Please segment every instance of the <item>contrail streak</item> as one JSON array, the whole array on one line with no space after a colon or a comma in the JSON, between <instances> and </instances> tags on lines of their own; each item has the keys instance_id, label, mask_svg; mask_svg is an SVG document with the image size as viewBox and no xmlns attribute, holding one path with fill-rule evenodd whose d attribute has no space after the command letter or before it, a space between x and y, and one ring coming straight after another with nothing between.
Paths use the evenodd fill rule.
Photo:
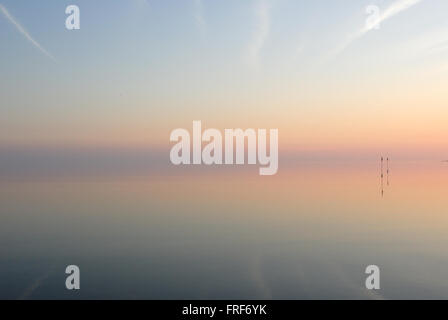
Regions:
<instances>
[{"instance_id":1,"label":"contrail streak","mask_svg":"<svg viewBox=\"0 0 448 320\"><path fill-rule=\"evenodd\" d=\"M353 42L358 39L362 37L376 26L396 15L403 11L408 9L423 1L424 0L397 0L388 7L378 18L375 22L373 26L366 26L354 34L351 35L340 47L336 49L333 55L337 55L343 51Z\"/></svg>"},{"instance_id":2,"label":"contrail streak","mask_svg":"<svg viewBox=\"0 0 448 320\"><path fill-rule=\"evenodd\" d=\"M0 4L0 10L7 19L16 27L18 31L23 34L28 41L29 41L44 54L53 60L56 61L56 59L46 50L35 40L34 40L24 27L21 26L19 22L17 22L14 18L2 4Z\"/></svg>"},{"instance_id":3,"label":"contrail streak","mask_svg":"<svg viewBox=\"0 0 448 320\"><path fill-rule=\"evenodd\" d=\"M253 65L258 66L259 62L259 58L260 52L263 47L268 36L270 31L270 5L267 0L260 0L256 8L255 13L257 17L257 26L256 31L253 38L249 44L248 53L248 59L249 63Z\"/></svg>"}]
</instances>

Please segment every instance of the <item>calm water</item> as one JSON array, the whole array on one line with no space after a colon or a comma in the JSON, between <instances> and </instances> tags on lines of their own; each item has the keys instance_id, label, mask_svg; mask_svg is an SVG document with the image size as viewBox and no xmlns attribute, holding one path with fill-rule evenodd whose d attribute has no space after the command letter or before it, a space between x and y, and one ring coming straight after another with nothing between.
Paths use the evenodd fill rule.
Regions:
<instances>
[{"instance_id":1,"label":"calm water","mask_svg":"<svg viewBox=\"0 0 448 320\"><path fill-rule=\"evenodd\" d=\"M299 163L281 167L276 177L257 176L258 167L197 170L177 168L168 175L143 173L129 175L67 176L7 178L0 183L0 298L17 299L78 298L221 299L271 299L344 298L369 299L422 298L448 298L448 196L448 163L434 162L392 162L388 179L385 171L382 196L379 163ZM381 269L381 290L373 292L364 288L365 266L376 263ZM65 266L75 264L81 268L81 290L74 292L65 289Z\"/></svg>"}]
</instances>

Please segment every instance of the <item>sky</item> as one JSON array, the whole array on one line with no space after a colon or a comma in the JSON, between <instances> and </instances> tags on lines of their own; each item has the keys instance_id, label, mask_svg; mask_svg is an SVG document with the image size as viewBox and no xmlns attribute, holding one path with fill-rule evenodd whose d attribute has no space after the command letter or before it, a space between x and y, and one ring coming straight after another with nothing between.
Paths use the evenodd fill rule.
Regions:
<instances>
[{"instance_id":1,"label":"sky","mask_svg":"<svg viewBox=\"0 0 448 320\"><path fill-rule=\"evenodd\" d=\"M343 1L301 0L184 0L50 1L0 0L0 147L16 148L61 147L101 147L169 149L169 133L177 127L191 130L192 120L201 120L204 127L225 128L279 128L280 153L347 152L353 155L386 153L416 157L424 155L437 158L448 158L448 133L446 126L448 115L448 18L448 2L444 0L349 0ZM65 27L65 8L73 3L80 7L81 29L68 31ZM373 29L366 28L366 21L372 15L365 10L372 5L380 9Z\"/></svg>"}]
</instances>

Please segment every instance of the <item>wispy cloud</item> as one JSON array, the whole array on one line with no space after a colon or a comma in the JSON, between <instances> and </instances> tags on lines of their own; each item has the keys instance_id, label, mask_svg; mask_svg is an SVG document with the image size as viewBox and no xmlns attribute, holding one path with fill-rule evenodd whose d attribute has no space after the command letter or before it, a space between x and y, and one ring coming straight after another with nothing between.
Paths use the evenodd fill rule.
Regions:
<instances>
[{"instance_id":1,"label":"wispy cloud","mask_svg":"<svg viewBox=\"0 0 448 320\"><path fill-rule=\"evenodd\" d=\"M428 52L433 54L437 54L439 53L448 51L448 41L442 41L444 42L437 43L437 44L432 46L427 49Z\"/></svg>"},{"instance_id":2,"label":"wispy cloud","mask_svg":"<svg viewBox=\"0 0 448 320\"><path fill-rule=\"evenodd\" d=\"M383 22L404 11L410 8L423 1L424 0L397 0L389 6L386 10L380 12L378 17L371 25L367 26L367 24L361 29L347 38L346 41L341 44L333 53L333 55L337 55L346 49L352 43L356 40L362 37L370 31L374 29L378 26Z\"/></svg>"},{"instance_id":3,"label":"wispy cloud","mask_svg":"<svg viewBox=\"0 0 448 320\"><path fill-rule=\"evenodd\" d=\"M251 65L258 66L260 58L259 59L260 52L264 45L269 34L270 30L270 25L271 21L270 16L270 5L267 0L260 0L256 6L255 11L257 22L256 29L248 47L248 61Z\"/></svg>"},{"instance_id":4,"label":"wispy cloud","mask_svg":"<svg viewBox=\"0 0 448 320\"><path fill-rule=\"evenodd\" d=\"M35 40L32 37L22 25L15 19L14 18L2 4L0 4L0 10L3 14L16 28L23 36L45 55L55 61L56 61L54 57L45 49Z\"/></svg>"},{"instance_id":5,"label":"wispy cloud","mask_svg":"<svg viewBox=\"0 0 448 320\"><path fill-rule=\"evenodd\" d=\"M203 32L205 31L206 23L204 16L204 12L202 0L194 0L194 5L195 9L194 16L196 23L197 27Z\"/></svg>"},{"instance_id":6,"label":"wispy cloud","mask_svg":"<svg viewBox=\"0 0 448 320\"><path fill-rule=\"evenodd\" d=\"M23 293L19 296L18 300L25 300L29 298L42 284L50 275L53 271L54 268L50 268L50 269L48 272L34 280L29 287L27 287Z\"/></svg>"}]
</instances>

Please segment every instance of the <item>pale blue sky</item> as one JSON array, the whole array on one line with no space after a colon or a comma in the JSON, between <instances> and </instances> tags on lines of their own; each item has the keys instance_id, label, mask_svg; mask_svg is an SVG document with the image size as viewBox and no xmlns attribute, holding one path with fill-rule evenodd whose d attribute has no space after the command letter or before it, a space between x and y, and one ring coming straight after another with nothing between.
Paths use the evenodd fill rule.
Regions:
<instances>
[{"instance_id":1,"label":"pale blue sky","mask_svg":"<svg viewBox=\"0 0 448 320\"><path fill-rule=\"evenodd\" d=\"M1 143L32 141L44 143L59 140L85 142L94 134L113 141L118 137L129 137L121 142L138 141L140 133L150 128L157 130L151 137L163 139L171 128L198 118L217 126L232 121L231 126L252 126L263 125L282 128L292 138L317 134L317 144L331 133L311 132L319 122L330 130L341 130L339 140L357 132L342 132L347 121L359 124L361 137L376 131L375 125L362 123L373 116L381 118L394 106L391 114L399 114L410 108L414 110L407 123L410 128L423 110L409 105L409 101L428 101L428 97L436 97L427 108L434 119L447 115L441 108L447 100L441 88L448 78L448 2L444 0L346 0L342 1L304 0L243 0L235 1L199 0L172 1L142 0L50 1L0 0L2 6L41 48L53 55L54 61L20 32L4 13L0 12L0 93ZM402 8L384 16L380 29L362 33L367 18L366 7L371 4L379 6L381 15L395 7ZM81 9L81 30L65 30L65 6L76 3ZM372 103L371 93L377 93L379 97L374 107L381 115L359 105ZM304 131L293 131L300 126Z\"/></svg>"}]
</instances>

